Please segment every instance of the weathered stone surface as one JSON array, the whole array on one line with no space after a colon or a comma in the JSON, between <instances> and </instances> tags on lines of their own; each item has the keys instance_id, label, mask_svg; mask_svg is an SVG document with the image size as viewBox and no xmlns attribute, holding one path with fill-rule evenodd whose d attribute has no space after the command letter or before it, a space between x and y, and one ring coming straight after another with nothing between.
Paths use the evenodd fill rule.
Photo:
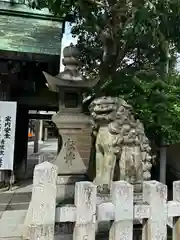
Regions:
<instances>
[{"instance_id":1,"label":"weathered stone surface","mask_svg":"<svg viewBox=\"0 0 180 240\"><path fill-rule=\"evenodd\" d=\"M65 222L67 223L56 223L55 228L55 235L54 240L73 240L73 235L74 223L70 222Z\"/></svg>"},{"instance_id":2,"label":"weathered stone surface","mask_svg":"<svg viewBox=\"0 0 180 240\"><path fill-rule=\"evenodd\" d=\"M43 162L35 167L34 173L33 184L32 197L24 225L25 229L23 236L25 240L26 239L35 240L35 239L52 240L54 239L54 228L55 220L56 198L56 191L57 171L57 167L49 162Z\"/></svg>"},{"instance_id":3,"label":"weathered stone surface","mask_svg":"<svg viewBox=\"0 0 180 240\"><path fill-rule=\"evenodd\" d=\"M85 177L84 175L67 175L65 176L59 175L57 179L57 203L61 203L63 202L67 203L68 200L68 203L72 203L74 202L75 184L75 183L80 181L84 181Z\"/></svg>"},{"instance_id":4,"label":"weathered stone surface","mask_svg":"<svg viewBox=\"0 0 180 240\"><path fill-rule=\"evenodd\" d=\"M106 188L110 190L113 179L120 180L124 180L134 184L134 190L138 193L142 191L142 180L149 180L151 176L150 172L151 168L151 158L150 153L151 149L147 138L145 135L144 128L141 122L135 119L133 115L132 107L129 105L122 99L110 97L103 97L96 99L91 103L89 108L94 121L94 126L93 133L96 138L95 146L96 148L96 175L94 182L98 185L98 189L101 193ZM118 167L116 164L118 159Z\"/></svg>"},{"instance_id":5,"label":"weathered stone surface","mask_svg":"<svg viewBox=\"0 0 180 240\"><path fill-rule=\"evenodd\" d=\"M57 197L56 197L58 205L60 203L72 203L74 202L75 188L75 183L78 182L86 180L84 175L69 175L64 176L60 175L58 176L57 185Z\"/></svg>"},{"instance_id":6,"label":"weathered stone surface","mask_svg":"<svg viewBox=\"0 0 180 240\"><path fill-rule=\"evenodd\" d=\"M166 239L167 237L167 219L168 215L167 200L167 186L163 184L156 181L151 181L147 182L143 182L143 201L149 204L150 206L150 215L146 223L143 228L143 239L154 239L152 240Z\"/></svg>"},{"instance_id":7,"label":"weathered stone surface","mask_svg":"<svg viewBox=\"0 0 180 240\"><path fill-rule=\"evenodd\" d=\"M74 93L78 93L85 89L90 89L94 87L98 81L98 79L93 79L95 80L89 79L85 79L83 75L79 70L79 60L80 52L76 46L74 46L71 42L70 46L65 47L63 51L64 58L63 59L63 65L65 66L64 71L60 72L56 77L52 76L47 73L43 72L47 80L49 87L52 91L59 92L59 87L61 90L61 95L63 95L63 90L72 89L71 94ZM71 103L71 107L68 108L75 108L74 107L74 103L75 105L77 99L75 100L74 98L73 103L73 107L72 106L72 101ZM65 101L65 107L67 103L67 102L68 101ZM71 100L69 99L65 99L67 100Z\"/></svg>"},{"instance_id":8,"label":"weathered stone surface","mask_svg":"<svg viewBox=\"0 0 180 240\"><path fill-rule=\"evenodd\" d=\"M60 203L68 199L73 200L75 182L73 175L80 175L84 176L86 173L88 168L91 149L91 117L83 113L82 112L82 92L95 84L91 81L86 81L83 77L78 68L78 61L77 56L78 52L74 46L70 45L69 47L65 48L63 53L64 55L63 63L65 67L64 71L59 73L56 77L51 76L46 73L44 73L51 91L59 92L59 112L51 118L56 125L62 140L62 144L61 149L54 163L58 168L58 174L59 176L57 188L57 198ZM96 187L94 184L86 182L76 182L75 192L76 222L73 235L73 239L81 240L91 240L95 239L95 225L96 197ZM70 175L69 179L65 179L67 175ZM63 209L65 212L67 209ZM83 215L86 211L86 215Z\"/></svg>"},{"instance_id":9,"label":"weathered stone surface","mask_svg":"<svg viewBox=\"0 0 180 240\"><path fill-rule=\"evenodd\" d=\"M112 187L112 202L115 208L114 221L110 233L110 240L116 240L120 239L127 240L132 239L133 235L133 186L128 183L124 181L120 181L116 182L113 182Z\"/></svg>"},{"instance_id":10,"label":"weathered stone surface","mask_svg":"<svg viewBox=\"0 0 180 240\"><path fill-rule=\"evenodd\" d=\"M51 91L59 92L59 112L52 117L52 121L56 124L59 134L62 138L62 146L60 151L54 163L58 166L58 174L62 175L67 174L86 174L88 166L91 147L91 117L83 113L82 100L83 99L82 94L84 90L90 88L94 86L95 82L85 79L82 74L79 70L79 50L74 46L71 43L69 47L64 48L63 54L64 56L63 61L64 67L65 65L64 71L60 72L56 77L50 75L46 73L44 73Z\"/></svg>"},{"instance_id":11,"label":"weathered stone surface","mask_svg":"<svg viewBox=\"0 0 180 240\"><path fill-rule=\"evenodd\" d=\"M75 184L75 183L80 181L84 181L84 176L82 175L66 175L62 176L60 174L57 178L57 185L66 185L71 184L69 185L74 184Z\"/></svg>"},{"instance_id":12,"label":"weathered stone surface","mask_svg":"<svg viewBox=\"0 0 180 240\"><path fill-rule=\"evenodd\" d=\"M83 239L90 240L95 240L96 219L96 194L97 190L95 185L93 183L89 182L78 182L80 183L76 183L75 197L76 215L76 221L73 234L73 239L76 240L85 240Z\"/></svg>"},{"instance_id":13,"label":"weathered stone surface","mask_svg":"<svg viewBox=\"0 0 180 240\"><path fill-rule=\"evenodd\" d=\"M175 181L173 184L173 200L175 201L172 201L174 204L176 206L171 209L171 216L176 216L177 213L178 215L176 218L171 217L173 224L172 223L173 227L173 240L178 240L180 237L180 219L178 212L179 214L180 204L180 181ZM169 217L170 208L168 205L168 215ZM172 211L173 210L175 211Z\"/></svg>"},{"instance_id":14,"label":"weathered stone surface","mask_svg":"<svg viewBox=\"0 0 180 240\"><path fill-rule=\"evenodd\" d=\"M74 198L75 184L60 184L62 185L57 185L57 201L58 203L61 202L59 203L63 202L67 202L67 199L69 203L69 200L71 204L72 203Z\"/></svg>"},{"instance_id":15,"label":"weathered stone surface","mask_svg":"<svg viewBox=\"0 0 180 240\"><path fill-rule=\"evenodd\" d=\"M45 225L47 224L37 225L31 225L29 232L29 239L35 240L39 239L37 240L54 240L54 222L53 224L49 224Z\"/></svg>"},{"instance_id":16,"label":"weathered stone surface","mask_svg":"<svg viewBox=\"0 0 180 240\"><path fill-rule=\"evenodd\" d=\"M89 162L91 143L91 127L89 123L89 130L87 129L77 128L66 130L68 129L60 129L63 144L59 154L54 162L58 167L58 174L62 175L65 174L85 174L87 171L88 166ZM73 125L70 126L73 127Z\"/></svg>"},{"instance_id":17,"label":"weathered stone surface","mask_svg":"<svg viewBox=\"0 0 180 240\"><path fill-rule=\"evenodd\" d=\"M43 153L43 152L39 154L39 164L44 162L48 162L53 163L57 155L57 153L55 152L51 152Z\"/></svg>"}]
</instances>

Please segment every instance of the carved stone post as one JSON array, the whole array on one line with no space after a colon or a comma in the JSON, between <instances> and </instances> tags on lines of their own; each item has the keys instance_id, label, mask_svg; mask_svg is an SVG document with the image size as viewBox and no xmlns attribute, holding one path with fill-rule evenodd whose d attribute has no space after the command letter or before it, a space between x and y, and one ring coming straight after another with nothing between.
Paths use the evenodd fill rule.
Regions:
<instances>
[{"instance_id":1,"label":"carved stone post","mask_svg":"<svg viewBox=\"0 0 180 240\"><path fill-rule=\"evenodd\" d=\"M77 179L81 180L84 175L86 174L88 165L91 146L91 117L85 115L82 111L82 96L83 92L89 88L92 88L96 83L89 80L85 80L81 74L78 70L79 63L78 58L79 53L76 47L72 45L65 48L63 53L64 55L63 63L65 66L65 70L61 72L55 77L45 73L44 74L47 80L50 90L54 91L59 92L59 112L52 117L53 122L55 123L62 138L62 145L61 150L56 158L55 163L58 167L58 174L61 175L59 184L73 184L77 181ZM61 192L65 190L61 188ZM71 194L75 191L71 190ZM67 185L66 186L66 193L67 191Z\"/></svg>"}]
</instances>

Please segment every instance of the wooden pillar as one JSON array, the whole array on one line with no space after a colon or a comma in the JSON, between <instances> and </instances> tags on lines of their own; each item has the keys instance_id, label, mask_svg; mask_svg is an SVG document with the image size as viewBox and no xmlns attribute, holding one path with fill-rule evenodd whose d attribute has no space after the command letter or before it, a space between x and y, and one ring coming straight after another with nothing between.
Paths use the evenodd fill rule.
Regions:
<instances>
[{"instance_id":1,"label":"wooden pillar","mask_svg":"<svg viewBox=\"0 0 180 240\"><path fill-rule=\"evenodd\" d=\"M34 143L34 153L37 153L39 150L39 136L40 128L40 124L39 120L36 120L35 126L35 130Z\"/></svg>"},{"instance_id":2,"label":"wooden pillar","mask_svg":"<svg viewBox=\"0 0 180 240\"><path fill-rule=\"evenodd\" d=\"M28 133L29 122L28 113L28 109L18 104L17 111L16 125L15 142L14 160L14 164L15 174L17 177L18 178L22 178L22 176L24 176L26 168L27 163L27 159Z\"/></svg>"}]
</instances>

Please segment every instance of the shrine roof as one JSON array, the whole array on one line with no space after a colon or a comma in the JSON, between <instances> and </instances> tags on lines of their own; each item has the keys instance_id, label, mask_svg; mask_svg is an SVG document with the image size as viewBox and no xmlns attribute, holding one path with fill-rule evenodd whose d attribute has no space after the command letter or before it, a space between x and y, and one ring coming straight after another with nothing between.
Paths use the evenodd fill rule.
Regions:
<instances>
[{"instance_id":1,"label":"shrine roof","mask_svg":"<svg viewBox=\"0 0 180 240\"><path fill-rule=\"evenodd\" d=\"M21 53L31 53L53 55L60 55L61 47L61 42L62 36L64 29L64 19L53 16L48 9L44 9L40 10L30 8L29 6L24 4L16 3L12 5L9 0L0 1L0 50L20 52Z\"/></svg>"},{"instance_id":2,"label":"shrine roof","mask_svg":"<svg viewBox=\"0 0 180 240\"><path fill-rule=\"evenodd\" d=\"M28 5L19 3L12 4L11 5L9 0L3 0L5 1L0 1L0 14L6 14L16 16L22 16L32 18L37 18L42 19L53 20L61 22L65 21L64 20L64 19L59 17L55 17L47 8L41 9L42 10L34 9L30 8Z\"/></svg>"}]
</instances>

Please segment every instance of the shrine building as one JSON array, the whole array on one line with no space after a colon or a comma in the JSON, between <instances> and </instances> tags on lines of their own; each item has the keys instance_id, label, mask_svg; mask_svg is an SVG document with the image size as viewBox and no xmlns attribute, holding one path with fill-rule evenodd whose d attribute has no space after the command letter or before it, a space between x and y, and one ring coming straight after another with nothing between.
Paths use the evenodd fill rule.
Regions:
<instances>
[{"instance_id":1,"label":"shrine building","mask_svg":"<svg viewBox=\"0 0 180 240\"><path fill-rule=\"evenodd\" d=\"M14 165L17 170L27 158L28 125L29 119L29 111L58 111L58 97L56 93L49 91L49 90L46 84L46 80L42 72L43 71L50 73L52 75L58 74L60 64L61 42L64 30L64 20L53 16L47 9L37 10L32 9L27 5L25 0L5 0L0 2L0 101L17 101L17 114L15 140ZM2 180L2 174L0 174L0 183Z\"/></svg>"}]
</instances>

